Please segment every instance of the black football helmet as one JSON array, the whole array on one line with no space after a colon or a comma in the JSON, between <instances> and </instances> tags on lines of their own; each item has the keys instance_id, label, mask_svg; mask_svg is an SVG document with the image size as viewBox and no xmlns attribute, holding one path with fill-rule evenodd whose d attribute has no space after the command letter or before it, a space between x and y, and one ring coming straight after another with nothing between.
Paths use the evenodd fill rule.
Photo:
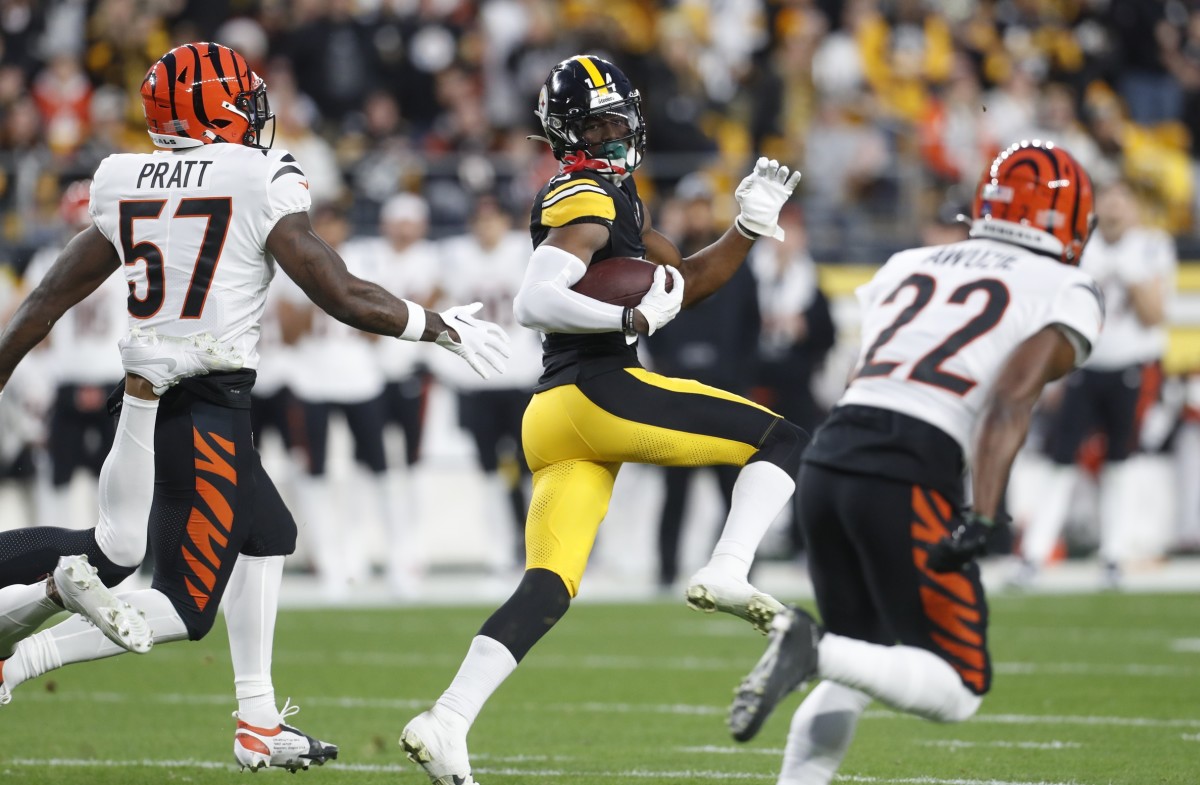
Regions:
<instances>
[{"instance_id":1,"label":"black football helmet","mask_svg":"<svg viewBox=\"0 0 1200 785\"><path fill-rule=\"evenodd\" d=\"M579 55L563 61L554 67L539 94L537 114L556 158L567 164L565 170L590 169L619 181L634 171L643 160L645 149L645 129L639 93L624 74L612 63L594 56Z\"/></svg>"}]
</instances>

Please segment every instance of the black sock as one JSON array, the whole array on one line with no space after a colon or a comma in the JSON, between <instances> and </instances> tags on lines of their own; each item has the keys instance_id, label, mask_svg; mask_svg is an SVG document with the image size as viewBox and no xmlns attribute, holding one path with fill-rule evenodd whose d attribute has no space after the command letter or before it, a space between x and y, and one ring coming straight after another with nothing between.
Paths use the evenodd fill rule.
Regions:
<instances>
[{"instance_id":1,"label":"black sock","mask_svg":"<svg viewBox=\"0 0 1200 785\"><path fill-rule=\"evenodd\" d=\"M548 570L536 568L526 571L515 592L480 628L479 635L487 636L499 642L508 649L516 661L520 662L537 641L547 633L569 608L571 598L561 577Z\"/></svg>"}]
</instances>

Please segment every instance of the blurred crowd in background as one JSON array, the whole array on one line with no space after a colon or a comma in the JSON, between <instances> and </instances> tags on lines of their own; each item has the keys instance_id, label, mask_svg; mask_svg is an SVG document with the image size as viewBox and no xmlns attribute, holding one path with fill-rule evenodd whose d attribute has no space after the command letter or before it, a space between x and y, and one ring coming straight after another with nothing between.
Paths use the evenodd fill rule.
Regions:
<instances>
[{"instance_id":1,"label":"blurred crowd in background","mask_svg":"<svg viewBox=\"0 0 1200 785\"><path fill-rule=\"evenodd\" d=\"M557 169L534 116L537 92L554 63L583 51L617 62L643 94L649 154L637 177L656 226L689 253L714 240L735 215L734 188L757 154L774 156L803 170L797 197L783 214L786 244L760 244L743 276L645 347L654 368L748 394L811 430L842 387L847 361L823 367L839 338L855 349L854 314L822 294L817 265L878 264L900 248L962 237L954 217L969 212L973 185L995 153L1022 137L1052 139L1072 151L1099 185L1124 181L1145 227L1167 232L1182 259L1200 255L1200 3L1177 0L322 0L0 0L0 322L86 217L86 179L111 152L150 150L137 91L147 68L172 45L212 39L239 50L266 81L275 118L274 145L293 152L311 182L314 224L358 272L428 305L483 299L487 317L508 325L521 348L506 379L482 386L414 350L371 340L321 316L283 282L274 288L256 397L259 424L277 429L303 475L301 515L336 521L324 478L329 417L345 418L365 485L352 496L386 521L396 505L415 504L416 491L396 479L395 465L421 462L424 408L432 387L454 391L459 424L475 445L485 492L518 523L524 515L518 417L538 372L537 336L512 323L511 302L530 250L526 224L533 195ZM63 487L79 467L98 467L110 439L103 400L120 375L115 343L124 328L120 305L82 309L26 371L29 408L0 410L0 471L23 481L39 475L44 489ZM657 580L669 586L678 576L678 545L691 472L666 473ZM363 565L340 557L343 536L333 529L317 533L312 557L334 596ZM401 547L375 558L401 593L417 568ZM1169 434L1192 422L1200 465L1200 416L1182 391L1170 413ZM59 522L64 514L46 489L29 522ZM394 423L405 443L401 456L384 454L381 423ZM1158 550L1200 546L1200 533L1171 535ZM793 531L782 548L789 554L803 548ZM1181 502L1198 520L1200 499ZM121 282L105 296L123 301Z\"/></svg>"}]
</instances>

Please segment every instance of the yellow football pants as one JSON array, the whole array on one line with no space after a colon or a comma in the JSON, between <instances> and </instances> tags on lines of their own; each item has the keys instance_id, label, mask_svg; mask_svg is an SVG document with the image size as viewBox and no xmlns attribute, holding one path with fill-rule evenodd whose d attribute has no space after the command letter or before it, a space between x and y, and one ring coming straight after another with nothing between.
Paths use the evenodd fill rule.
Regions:
<instances>
[{"instance_id":1,"label":"yellow football pants","mask_svg":"<svg viewBox=\"0 0 1200 785\"><path fill-rule=\"evenodd\" d=\"M605 515L620 466L626 462L673 466L745 465L780 418L771 411L744 398L694 381L666 377L638 368L628 368L535 394L524 414L522 432L525 455L533 475L533 493L526 525L527 569L542 568L560 575L572 597L576 595L598 528Z\"/></svg>"}]
</instances>

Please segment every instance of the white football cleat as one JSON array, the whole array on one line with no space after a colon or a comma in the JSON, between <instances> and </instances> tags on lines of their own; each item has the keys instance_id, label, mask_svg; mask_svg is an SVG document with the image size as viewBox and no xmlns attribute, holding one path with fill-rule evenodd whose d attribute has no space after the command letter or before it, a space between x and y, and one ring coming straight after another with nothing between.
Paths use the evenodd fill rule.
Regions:
<instances>
[{"instance_id":1,"label":"white football cleat","mask_svg":"<svg viewBox=\"0 0 1200 785\"><path fill-rule=\"evenodd\" d=\"M124 371L143 377L152 383L155 395L161 395L170 387L189 377L206 374L212 371L235 371L242 368L244 359L236 349L218 342L211 334L206 333L185 337L162 336L152 329L133 328L127 336L119 341Z\"/></svg>"},{"instance_id":2,"label":"white football cleat","mask_svg":"<svg viewBox=\"0 0 1200 785\"><path fill-rule=\"evenodd\" d=\"M3 706L11 702L12 698L12 693L2 681L0 681L0 706Z\"/></svg>"},{"instance_id":3,"label":"white football cleat","mask_svg":"<svg viewBox=\"0 0 1200 785\"><path fill-rule=\"evenodd\" d=\"M748 621L761 633L767 634L772 620L785 606L773 597L758 590L746 580L729 575L709 566L704 566L691 577L685 595L688 606L696 610L708 613L719 611L732 614Z\"/></svg>"},{"instance_id":4,"label":"white football cleat","mask_svg":"<svg viewBox=\"0 0 1200 785\"><path fill-rule=\"evenodd\" d=\"M241 720L238 713L234 711L233 716L238 720L234 743L234 755L242 770L249 768L252 772L269 767L282 767L293 773L314 764L322 765L328 760L336 759L338 755L338 746L317 740L292 726L281 723L270 729L254 727ZM285 719L299 712L299 707L291 704L289 698L280 714Z\"/></svg>"},{"instance_id":5,"label":"white football cleat","mask_svg":"<svg viewBox=\"0 0 1200 785\"><path fill-rule=\"evenodd\" d=\"M399 742L409 759L423 768L430 778L432 785L478 785L472 778L466 743L468 726L465 719L451 711L436 706L411 720L402 731Z\"/></svg>"},{"instance_id":6,"label":"white football cleat","mask_svg":"<svg viewBox=\"0 0 1200 785\"><path fill-rule=\"evenodd\" d=\"M68 610L81 615L93 623L107 638L128 651L139 654L149 653L153 645L153 634L143 612L113 594L103 583L85 555L61 557L52 577L55 587L64 607Z\"/></svg>"}]
</instances>

